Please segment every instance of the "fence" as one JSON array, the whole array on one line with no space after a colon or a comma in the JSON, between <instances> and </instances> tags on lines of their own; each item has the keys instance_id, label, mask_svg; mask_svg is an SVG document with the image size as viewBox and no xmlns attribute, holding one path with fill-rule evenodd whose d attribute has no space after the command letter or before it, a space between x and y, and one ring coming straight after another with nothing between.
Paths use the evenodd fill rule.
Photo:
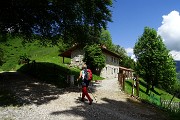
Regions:
<instances>
[{"instance_id":1,"label":"fence","mask_svg":"<svg viewBox=\"0 0 180 120\"><path fill-rule=\"evenodd\" d=\"M150 93L149 98L148 98L150 103L154 104L161 107L161 108L165 108L170 110L171 111L176 112L180 112L180 102L175 102L171 100L168 100L162 99L162 96L156 96L152 93Z\"/></svg>"},{"instance_id":2,"label":"fence","mask_svg":"<svg viewBox=\"0 0 180 120\"><path fill-rule=\"evenodd\" d=\"M139 80L137 75L135 76L134 74L133 78L131 75L132 81L132 92L131 96L133 96L136 97L134 96L139 97ZM118 78L119 84L120 84L123 91L125 91L125 82L126 78L131 78L129 76L127 77L124 73L123 75L123 71L122 71L118 74ZM131 72L133 71L128 71ZM136 96L135 94L136 92Z\"/></svg>"},{"instance_id":3,"label":"fence","mask_svg":"<svg viewBox=\"0 0 180 120\"><path fill-rule=\"evenodd\" d=\"M174 102L171 100L164 100L163 101L162 96L158 96L158 97L151 93L150 94L148 98L149 102L151 102L151 103L161 107L164 108L168 109L175 112L180 112L180 102ZM123 91L125 91L125 80L127 77L128 76L124 73L127 72L129 73L127 74L131 73L132 75L133 71L134 70L123 68L121 66L120 71L118 75L118 79L119 83L120 84ZM131 95L134 96L139 97L139 81L138 76L134 76L132 77L131 75L132 79L132 91ZM135 92L136 90L136 94L135 96ZM174 98L173 96L172 100Z\"/></svg>"},{"instance_id":4,"label":"fence","mask_svg":"<svg viewBox=\"0 0 180 120\"><path fill-rule=\"evenodd\" d=\"M179 112L180 110L180 102L171 102L171 100L161 100L161 106L164 108L166 108L170 110L175 112Z\"/></svg>"}]
</instances>

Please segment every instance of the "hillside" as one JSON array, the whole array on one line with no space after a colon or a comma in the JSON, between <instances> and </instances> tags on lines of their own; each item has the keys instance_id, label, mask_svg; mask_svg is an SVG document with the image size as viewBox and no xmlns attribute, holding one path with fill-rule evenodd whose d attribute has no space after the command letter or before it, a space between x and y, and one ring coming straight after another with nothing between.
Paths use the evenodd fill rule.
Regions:
<instances>
[{"instance_id":1,"label":"hillside","mask_svg":"<svg viewBox=\"0 0 180 120\"><path fill-rule=\"evenodd\" d=\"M11 38L5 42L1 42L0 47L1 48L2 48L4 53L4 57L5 63L0 67L0 71L13 71L18 69L23 65L18 65L18 63L20 59L20 57L29 58L30 60L34 60L37 62L48 62L58 64L60 64L61 61L59 59L61 58L58 56L59 52L58 53L59 47L57 46L53 46L53 47L49 45L47 46L43 46L37 41L29 43L26 43L22 44L22 39L18 38Z\"/></svg>"},{"instance_id":2,"label":"hillside","mask_svg":"<svg viewBox=\"0 0 180 120\"><path fill-rule=\"evenodd\" d=\"M29 76L29 74L36 78L40 84L42 80L43 82L41 83L50 83L58 87L58 89L61 87L65 87L68 85L64 82L67 78L67 74L71 73L71 74L75 75L75 78L77 78L79 74L79 69L72 68L72 69L67 67L67 65L62 64L62 60L63 59L58 56L59 52L59 46L50 46L52 45L46 46L47 47L40 45L38 41L36 41L32 43L27 43L23 45L21 44L22 40L15 38L17 39L10 40L6 42L0 44L0 49L1 47L4 51L6 63L5 62L3 66L0 66L0 71L10 71L10 70L27 73ZM32 61L28 64L23 64L19 65L18 63L20 56L28 57L30 60L34 60L36 61L36 65L35 69L31 69L33 66ZM103 79L98 76L94 75L93 76L93 80L98 80ZM70 61L70 59L65 59L65 63L68 64ZM142 93L145 94L144 90L141 86L140 92L144 92ZM165 97L168 93L163 92ZM149 98L149 95L144 95L146 96ZM15 78L10 75L9 77ZM180 62L178 60L178 66ZM172 98L172 96L171 96L167 98ZM31 71L29 71L29 67ZM0 92L0 96L2 96L1 94ZM6 99L4 100L8 100L10 99ZM178 69L180 72L179 68L179 66ZM0 75L4 75L2 74L0 74ZM18 88L20 88L19 85ZM130 91L132 90L131 88ZM139 96L142 97L144 96ZM1 102L1 97L0 100Z\"/></svg>"},{"instance_id":3,"label":"hillside","mask_svg":"<svg viewBox=\"0 0 180 120\"><path fill-rule=\"evenodd\" d=\"M180 72L180 61L175 61L176 63L176 71L179 72Z\"/></svg>"},{"instance_id":4,"label":"hillside","mask_svg":"<svg viewBox=\"0 0 180 120\"><path fill-rule=\"evenodd\" d=\"M79 75L79 69L73 68L69 68L68 65L70 63L70 59L68 58L64 59L64 64L62 57L58 56L59 54L59 49L63 47L64 47L60 42L59 45L53 46L51 44L45 45L47 46L41 45L40 41L35 41L30 43L26 43L22 44L22 39L20 38L11 38L5 42L1 42L0 47L1 48L3 49L5 62L1 67L0 65L0 72L3 71L16 71L25 73L37 78L37 79L48 82L48 83L52 83L60 87L62 87L66 86L65 79L66 81L67 75L71 74L75 75L76 79ZM30 60L29 64L18 64L21 63L18 61L22 61L27 58L30 59ZM98 79L99 80L104 79L98 76L94 75L93 75L94 80Z\"/></svg>"}]
</instances>

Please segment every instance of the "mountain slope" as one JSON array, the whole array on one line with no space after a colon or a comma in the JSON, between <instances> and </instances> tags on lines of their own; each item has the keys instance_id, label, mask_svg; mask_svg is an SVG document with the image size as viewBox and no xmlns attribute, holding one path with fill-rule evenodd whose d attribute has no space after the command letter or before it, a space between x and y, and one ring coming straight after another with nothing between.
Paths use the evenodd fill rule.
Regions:
<instances>
[{"instance_id":1,"label":"mountain slope","mask_svg":"<svg viewBox=\"0 0 180 120\"><path fill-rule=\"evenodd\" d=\"M176 71L179 72L180 72L180 61L175 61L176 63Z\"/></svg>"}]
</instances>

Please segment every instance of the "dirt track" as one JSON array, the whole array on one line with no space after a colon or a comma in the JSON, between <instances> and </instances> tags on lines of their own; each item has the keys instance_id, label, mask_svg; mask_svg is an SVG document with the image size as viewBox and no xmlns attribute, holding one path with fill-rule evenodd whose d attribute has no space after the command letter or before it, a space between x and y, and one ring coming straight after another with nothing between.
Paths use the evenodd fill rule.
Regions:
<instances>
[{"instance_id":1,"label":"dirt track","mask_svg":"<svg viewBox=\"0 0 180 120\"><path fill-rule=\"evenodd\" d=\"M4 86L14 92L15 95L18 99L19 103L19 107L15 107L11 106L4 107L0 106L0 120L73 120L132 120L165 120L168 118L162 114L163 113L151 106L146 105L132 98L120 91L117 79L112 79L104 80L99 83L94 83L90 88L96 98L97 102L96 104L95 99L92 105L88 105L88 101L83 102L79 101L80 97L80 88L76 87L69 88L65 89L59 89L52 85L44 83L38 82L37 80L33 79L21 74L17 73L8 73L3 75L5 82L0 87ZM89 95L93 98L92 94Z\"/></svg>"}]
</instances>

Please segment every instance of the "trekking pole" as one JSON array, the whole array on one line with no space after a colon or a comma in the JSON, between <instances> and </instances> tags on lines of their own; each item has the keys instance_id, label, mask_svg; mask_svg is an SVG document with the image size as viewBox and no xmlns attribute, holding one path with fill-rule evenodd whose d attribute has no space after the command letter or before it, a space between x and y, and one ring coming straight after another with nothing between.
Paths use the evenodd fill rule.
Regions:
<instances>
[{"instance_id":1,"label":"trekking pole","mask_svg":"<svg viewBox=\"0 0 180 120\"><path fill-rule=\"evenodd\" d=\"M90 88L89 89L89 90L96 102L97 103L96 97L94 96Z\"/></svg>"}]
</instances>

